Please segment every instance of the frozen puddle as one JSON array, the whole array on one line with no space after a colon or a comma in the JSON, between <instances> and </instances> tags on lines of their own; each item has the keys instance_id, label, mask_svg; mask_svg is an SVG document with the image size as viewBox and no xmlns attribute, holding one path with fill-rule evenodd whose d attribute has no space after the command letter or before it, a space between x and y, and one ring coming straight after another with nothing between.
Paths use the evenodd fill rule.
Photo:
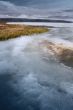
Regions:
<instances>
[{"instance_id":1,"label":"frozen puddle","mask_svg":"<svg viewBox=\"0 0 73 110\"><path fill-rule=\"evenodd\" d=\"M47 43L46 42L44 46L42 43L46 41L48 42L57 43L57 45L64 45L64 47L66 43L66 49L68 45L70 49L72 47L72 43L69 41L66 42L65 38L67 38L66 34L65 32L62 36L59 29L57 28L48 33L38 35L34 35L30 37L28 37L28 36L14 39L2 42L0 42L0 109L3 110L73 110L73 68L70 67L65 65L61 62L61 64L56 58L54 54L50 54L51 52L51 50L46 48L47 47ZM54 32L55 34L55 35L53 34ZM52 53L54 53L53 50ZM71 35L70 38L72 37Z\"/></svg>"}]
</instances>

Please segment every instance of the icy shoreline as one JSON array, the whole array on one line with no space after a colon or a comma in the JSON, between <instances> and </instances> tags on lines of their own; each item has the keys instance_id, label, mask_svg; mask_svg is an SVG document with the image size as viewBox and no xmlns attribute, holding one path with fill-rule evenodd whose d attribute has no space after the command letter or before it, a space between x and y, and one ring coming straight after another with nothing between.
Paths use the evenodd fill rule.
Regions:
<instances>
[{"instance_id":1,"label":"icy shoreline","mask_svg":"<svg viewBox=\"0 0 73 110\"><path fill-rule=\"evenodd\" d=\"M18 24L27 25L40 26L46 26L51 27L49 26L57 28L55 27L73 27L73 23L57 23L53 22L55 23L49 22L51 23L46 22L48 23L42 22L44 23L40 22L9 22L6 24Z\"/></svg>"},{"instance_id":2,"label":"icy shoreline","mask_svg":"<svg viewBox=\"0 0 73 110\"><path fill-rule=\"evenodd\" d=\"M71 28L73 28L73 23L40 23L34 22L36 23L28 22L22 22L24 23L18 22L19 23L13 22L9 22L6 24L15 24L28 25L41 26L43 26L54 27L54 29L53 28L50 30L53 30L56 28L57 31L57 28L68 28L66 27ZM51 34L49 32L45 34L48 38L49 41L64 48L65 48L65 47L69 49L73 49L73 43L67 40L63 39L59 37L54 37L54 34L53 37L50 38L49 35ZM39 37L41 36L40 34ZM44 35L43 33L42 35Z\"/></svg>"},{"instance_id":3,"label":"icy shoreline","mask_svg":"<svg viewBox=\"0 0 73 110\"><path fill-rule=\"evenodd\" d=\"M73 102L73 68L70 67L65 65L57 59L56 59L54 54L51 55L50 52L54 53L57 51L58 52L59 47L71 48L73 47L72 42L68 41L70 40L66 40L63 38L69 38L67 34L69 27L67 30L65 26L62 31L62 28L52 28L50 31L50 32L38 35L31 35L31 37L26 36L22 36L18 38L12 39L10 39L6 41L0 41L0 89L1 89L0 93L0 97L1 105L5 103L6 104L5 106L6 110L9 106L10 108L8 109L21 110L25 110L23 109L31 110L48 110L49 108L53 110L59 109L64 110L72 110ZM50 50L52 51L49 52L49 49ZM71 37L73 34L73 33L70 34L72 34ZM65 30L65 34L64 32ZM6 103L7 101L7 105Z\"/></svg>"}]
</instances>

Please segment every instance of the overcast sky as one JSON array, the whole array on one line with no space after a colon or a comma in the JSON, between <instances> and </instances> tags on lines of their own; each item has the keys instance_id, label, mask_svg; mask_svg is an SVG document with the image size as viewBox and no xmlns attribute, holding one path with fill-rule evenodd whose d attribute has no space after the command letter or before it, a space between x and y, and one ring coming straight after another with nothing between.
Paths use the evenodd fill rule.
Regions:
<instances>
[{"instance_id":1,"label":"overcast sky","mask_svg":"<svg viewBox=\"0 0 73 110\"><path fill-rule=\"evenodd\" d=\"M17 5L29 6L34 7L43 8L47 8L52 7L50 8L56 7L54 8L59 7L72 7L73 5L73 0L2 0L4 1L8 1L13 3Z\"/></svg>"},{"instance_id":2,"label":"overcast sky","mask_svg":"<svg viewBox=\"0 0 73 110\"><path fill-rule=\"evenodd\" d=\"M73 0L1 0L3 1L0 0L0 16L5 15L7 16L10 15L16 16L14 15L18 16L16 15L27 14L46 14L46 16L49 10L54 10L58 9L59 10L68 9L72 9L73 7Z\"/></svg>"}]
</instances>

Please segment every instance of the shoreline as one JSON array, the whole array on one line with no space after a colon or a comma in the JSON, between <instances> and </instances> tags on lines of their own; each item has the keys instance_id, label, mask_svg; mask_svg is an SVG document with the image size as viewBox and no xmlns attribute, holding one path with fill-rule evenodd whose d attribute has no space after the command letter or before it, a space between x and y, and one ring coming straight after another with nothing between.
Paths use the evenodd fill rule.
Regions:
<instances>
[{"instance_id":1,"label":"shoreline","mask_svg":"<svg viewBox=\"0 0 73 110\"><path fill-rule=\"evenodd\" d=\"M61 23L49 22L7 22L7 24L19 24L23 25L36 26L41 26L50 28L54 28L67 27L73 27L73 23Z\"/></svg>"},{"instance_id":2,"label":"shoreline","mask_svg":"<svg viewBox=\"0 0 73 110\"><path fill-rule=\"evenodd\" d=\"M58 60L68 66L69 66L73 65L73 43L69 41L65 40L61 38L49 38L46 40L44 39L43 42L41 42L40 46L41 44L44 49L44 46L47 50L47 53L50 54L49 51L54 55L56 56ZM43 23L40 27L40 22L38 27L38 25L36 26L35 22L33 27L33 23L31 26L29 22L29 25L25 25L25 24L24 22L23 25L22 24L22 23L7 23L7 25L14 26L22 26L24 27L24 25L26 29L28 26L28 29L27 30L31 28L32 26L32 28L36 28L36 27L40 29L42 28L43 29L48 29L46 32L48 32L50 28L49 29L45 27L45 25L43 28ZM28 36L33 35L33 37L35 33L36 35L37 38L37 34L39 34L42 33L40 34L46 33L44 32L42 32L38 33L40 31L36 31L38 32L36 33L37 32L30 34L26 34L27 37ZM21 36L21 35L16 34L18 35L12 38L15 38L19 36ZM48 37L49 35L50 34L46 34L47 36ZM25 36L23 32L23 35L22 36ZM61 24L60 24L61 26L63 25ZM6 40L7 40L7 39L3 39ZM43 37L45 38L45 36ZM11 38L7 38L9 39ZM40 35L39 36L40 38Z\"/></svg>"}]
</instances>

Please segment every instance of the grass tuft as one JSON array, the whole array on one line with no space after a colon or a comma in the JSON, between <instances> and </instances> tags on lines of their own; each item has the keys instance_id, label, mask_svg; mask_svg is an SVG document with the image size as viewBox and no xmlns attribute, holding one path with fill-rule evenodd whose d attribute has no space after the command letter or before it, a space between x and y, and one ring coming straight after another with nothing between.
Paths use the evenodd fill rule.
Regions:
<instances>
[{"instance_id":1,"label":"grass tuft","mask_svg":"<svg viewBox=\"0 0 73 110\"><path fill-rule=\"evenodd\" d=\"M48 32L48 29L46 27L34 26L28 26L22 25L10 24L0 23L0 41L4 40L8 40L9 39L18 37L22 35L28 35L37 34L41 33Z\"/></svg>"}]
</instances>

